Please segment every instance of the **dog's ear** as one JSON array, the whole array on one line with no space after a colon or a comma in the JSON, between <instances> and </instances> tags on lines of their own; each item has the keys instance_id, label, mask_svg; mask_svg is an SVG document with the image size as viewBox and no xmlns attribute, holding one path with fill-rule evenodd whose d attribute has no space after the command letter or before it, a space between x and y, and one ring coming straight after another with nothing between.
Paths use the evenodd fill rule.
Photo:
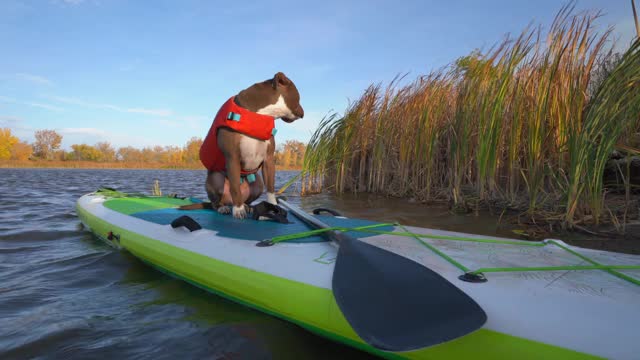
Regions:
<instances>
[{"instance_id":1,"label":"dog's ear","mask_svg":"<svg viewBox=\"0 0 640 360\"><path fill-rule=\"evenodd\" d=\"M291 80L287 78L285 74L281 72L277 72L279 73L276 73L273 79L273 87L276 88L279 86L287 86L291 84Z\"/></svg>"}]
</instances>

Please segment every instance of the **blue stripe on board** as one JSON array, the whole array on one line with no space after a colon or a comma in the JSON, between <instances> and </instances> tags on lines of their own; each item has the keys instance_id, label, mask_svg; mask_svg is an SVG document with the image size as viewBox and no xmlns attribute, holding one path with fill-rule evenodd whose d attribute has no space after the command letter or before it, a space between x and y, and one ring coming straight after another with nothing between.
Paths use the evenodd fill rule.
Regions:
<instances>
[{"instance_id":1,"label":"blue stripe on board","mask_svg":"<svg viewBox=\"0 0 640 360\"><path fill-rule=\"evenodd\" d=\"M241 220L235 219L230 215L223 215L211 210L180 210L172 208L133 213L131 216L147 221L163 225L167 225L180 216L187 215L197 221L203 228L216 231L221 236L246 240L258 241L283 235L287 235L311 230L307 225L303 223L293 215L289 213L288 218L291 224L282 224L267 220L259 221L248 219ZM377 224L380 222L357 219L343 219L330 216L316 216L323 222L330 226L355 227ZM327 241L320 235L291 241L301 243ZM349 235L358 238L368 237L376 234L360 232L349 232ZM387 231L393 231L393 226L376 228L376 230Z\"/></svg>"}]
</instances>

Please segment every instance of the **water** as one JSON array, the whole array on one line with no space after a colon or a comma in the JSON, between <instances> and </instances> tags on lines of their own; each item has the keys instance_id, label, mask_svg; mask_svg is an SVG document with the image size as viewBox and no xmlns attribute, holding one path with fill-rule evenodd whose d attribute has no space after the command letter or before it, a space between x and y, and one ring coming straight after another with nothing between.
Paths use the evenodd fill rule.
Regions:
<instances>
[{"instance_id":1,"label":"water","mask_svg":"<svg viewBox=\"0 0 640 360\"><path fill-rule=\"evenodd\" d=\"M233 303L163 274L145 265L128 253L113 250L82 229L74 211L77 198L102 186L133 192L150 192L154 179L158 179L164 193L176 193L204 198L204 171L132 170L104 170L0 169L0 359L94 358L213 359L324 359L340 358L369 359L369 355L326 340L289 323ZM284 184L296 172L279 172L276 185Z\"/></svg>"},{"instance_id":2,"label":"water","mask_svg":"<svg viewBox=\"0 0 640 360\"><path fill-rule=\"evenodd\" d=\"M163 192L205 198L203 171L140 170L0 169L0 359L94 358L213 359L372 359L369 355L313 335L292 324L230 302L154 270L127 253L113 250L82 229L75 212L77 198L102 186L112 187L122 191L150 193L154 180L158 179ZM403 224L497 236L515 237L508 227L499 227L493 216L453 215L444 207L427 207L400 199L392 199L371 195L347 195L339 197L324 194L300 198L294 185L287 193L289 200L307 210L317 207L328 207L340 210L346 216L383 221L397 221ZM275 185L279 188L297 172L278 172Z\"/></svg>"}]
</instances>

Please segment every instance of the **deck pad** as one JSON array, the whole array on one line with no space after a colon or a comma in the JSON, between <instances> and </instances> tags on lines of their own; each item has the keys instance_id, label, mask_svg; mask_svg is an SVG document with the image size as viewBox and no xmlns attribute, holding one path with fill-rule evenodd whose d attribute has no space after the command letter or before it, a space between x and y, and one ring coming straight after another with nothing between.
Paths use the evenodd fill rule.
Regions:
<instances>
[{"instance_id":1,"label":"deck pad","mask_svg":"<svg viewBox=\"0 0 640 360\"><path fill-rule=\"evenodd\" d=\"M143 220L163 225L167 225L177 218L186 215L198 222L202 228L217 231L217 235L242 240L260 241L278 236L294 234L311 230L308 226L292 215L287 216L291 224L283 224L270 220L236 219L229 215L221 215L215 211L206 209L192 210L179 210L175 208L166 208L154 210L137 212L129 215ZM338 226L350 228L378 224L377 222L357 219L346 219L327 216L317 216L324 222L333 226ZM314 236L288 241L289 242L320 242L327 241L324 237ZM361 238L375 235L376 234L353 231L348 233L351 237ZM385 231L392 231L394 226L384 226L375 229Z\"/></svg>"},{"instance_id":2,"label":"deck pad","mask_svg":"<svg viewBox=\"0 0 640 360\"><path fill-rule=\"evenodd\" d=\"M201 203L202 201L192 198L188 198L184 199L167 197L166 196L152 197L135 197L127 196L129 197L114 198L106 200L103 205L107 208L120 213L128 215L139 212L167 208L173 208L184 205L188 205L196 203Z\"/></svg>"}]
</instances>

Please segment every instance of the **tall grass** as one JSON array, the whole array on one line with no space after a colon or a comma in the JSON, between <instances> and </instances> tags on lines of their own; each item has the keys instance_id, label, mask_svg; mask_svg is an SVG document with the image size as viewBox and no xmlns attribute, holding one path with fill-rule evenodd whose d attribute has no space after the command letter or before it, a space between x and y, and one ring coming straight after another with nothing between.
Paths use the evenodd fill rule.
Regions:
<instances>
[{"instance_id":1,"label":"tall grass","mask_svg":"<svg viewBox=\"0 0 640 360\"><path fill-rule=\"evenodd\" d=\"M308 145L304 166L306 193L328 188L338 192L372 192L395 196L409 196L424 201L449 201L454 207L468 209L485 203L525 211L531 216L558 220L569 228L580 222L598 222L613 213L606 208L603 174L614 147L636 146L640 124L640 46L638 40L611 66L610 28L598 33L594 24L600 13L577 13L571 3L559 11L552 25L545 34L540 27L528 27L516 38L507 38L486 52L475 51L444 68L429 73L404 86L400 86L402 78L396 78L386 88L379 84L370 86L357 101L351 103L341 117L334 115L323 120ZM608 63L608 75L591 78Z\"/></svg>"},{"instance_id":2,"label":"tall grass","mask_svg":"<svg viewBox=\"0 0 640 360\"><path fill-rule=\"evenodd\" d=\"M625 130L636 129L640 120L640 41L637 40L623 56L619 63L602 83L585 110L585 118L581 130L571 137L570 145L572 150L569 188L566 217L566 222L570 224L581 206L583 207L582 211L591 215L596 223L600 220L604 207L603 201L604 196L602 175L607 162L616 144Z\"/></svg>"}]
</instances>

